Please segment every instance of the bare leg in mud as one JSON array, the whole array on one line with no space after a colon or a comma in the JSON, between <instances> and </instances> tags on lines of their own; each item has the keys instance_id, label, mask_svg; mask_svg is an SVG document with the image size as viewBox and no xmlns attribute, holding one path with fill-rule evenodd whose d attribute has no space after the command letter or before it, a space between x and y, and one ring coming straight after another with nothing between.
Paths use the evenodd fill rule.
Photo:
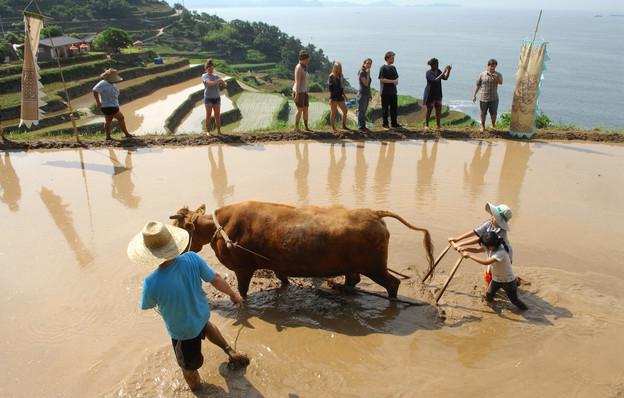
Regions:
<instances>
[{"instance_id":1,"label":"bare leg in mud","mask_svg":"<svg viewBox=\"0 0 624 398\"><path fill-rule=\"evenodd\" d=\"M207 104L205 105L206 113L205 124L207 135L211 135L210 132L211 116L213 108L213 105L211 104Z\"/></svg>"},{"instance_id":2,"label":"bare leg in mud","mask_svg":"<svg viewBox=\"0 0 624 398\"><path fill-rule=\"evenodd\" d=\"M205 327L203 333L204 333L204 337L214 344L220 347L226 354L229 358L229 362L228 366L232 368L236 369L247 366L249 363L249 359L246 355L236 352L226 341L223 336L217 328L210 322L208 322Z\"/></svg>"},{"instance_id":3,"label":"bare leg in mud","mask_svg":"<svg viewBox=\"0 0 624 398\"><path fill-rule=\"evenodd\" d=\"M200 389L201 387L201 379L198 371L196 370L192 370L182 369L182 371L184 378L188 385L190 389L194 391Z\"/></svg>"}]
</instances>

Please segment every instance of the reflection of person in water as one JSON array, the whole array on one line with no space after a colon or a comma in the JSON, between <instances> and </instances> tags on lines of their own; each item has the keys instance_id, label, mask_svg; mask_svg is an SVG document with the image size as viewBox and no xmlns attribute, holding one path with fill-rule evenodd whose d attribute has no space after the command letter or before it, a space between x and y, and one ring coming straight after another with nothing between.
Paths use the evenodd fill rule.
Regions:
<instances>
[{"instance_id":1,"label":"reflection of person in water","mask_svg":"<svg viewBox=\"0 0 624 398\"><path fill-rule=\"evenodd\" d=\"M211 147L208 148L208 154L211 170L211 177L213 185L213 194L219 207L223 206L225 201L225 197L233 195L234 187L233 185L228 186L228 181L226 167L225 168L222 146L218 145L218 164L214 159Z\"/></svg>"},{"instance_id":2,"label":"reflection of person in water","mask_svg":"<svg viewBox=\"0 0 624 398\"><path fill-rule=\"evenodd\" d=\"M11 162L11 159L8 153L5 153L4 159L0 156L0 188L1 190L0 199L3 203L7 204L10 211L15 212L19 209L19 201L21 198L21 191L19 179Z\"/></svg>"},{"instance_id":3,"label":"reflection of person in water","mask_svg":"<svg viewBox=\"0 0 624 398\"><path fill-rule=\"evenodd\" d=\"M390 184L395 152L395 145L394 141L389 143L381 143L379 151L378 159L374 177L374 183L373 190L376 194L377 204L385 204L387 194Z\"/></svg>"},{"instance_id":4,"label":"reflection of person in water","mask_svg":"<svg viewBox=\"0 0 624 398\"><path fill-rule=\"evenodd\" d=\"M498 187L498 197L499 201L508 203L514 210L516 217L519 215L519 199L523 183L528 167L529 160L532 154L531 144L518 142L509 141L505 143L506 149L503 161L501 168L501 172Z\"/></svg>"},{"instance_id":5,"label":"reflection of person in water","mask_svg":"<svg viewBox=\"0 0 624 398\"><path fill-rule=\"evenodd\" d=\"M134 185L132 181L132 153L128 150L123 166L119 161L114 150L109 148L109 156L112 162L114 171L112 177L112 197L127 207L132 208L138 207L140 198L133 194L134 189Z\"/></svg>"},{"instance_id":6,"label":"reflection of person in water","mask_svg":"<svg viewBox=\"0 0 624 398\"><path fill-rule=\"evenodd\" d=\"M432 192L432 183L436 160L437 159L438 141L436 140L433 144L430 155L427 152L427 141L423 142L421 150L421 158L417 162L417 172L416 195L416 201L421 202L431 198L425 198L425 193Z\"/></svg>"},{"instance_id":7,"label":"reflection of person in water","mask_svg":"<svg viewBox=\"0 0 624 398\"><path fill-rule=\"evenodd\" d=\"M74 225L71 211L68 210L68 205L62 203L62 198L46 187L41 187L40 196L47 208L55 223L60 230L75 256L79 264L83 266L88 264L95 258L82 241Z\"/></svg>"},{"instance_id":8,"label":"reflection of person in water","mask_svg":"<svg viewBox=\"0 0 624 398\"><path fill-rule=\"evenodd\" d=\"M309 163L309 151L307 143L303 143L303 152L302 154L299 147L299 143L295 143L296 156L297 162L297 167L294 172L294 176L297 187L298 198L300 203L306 203L308 199L309 188L308 185Z\"/></svg>"},{"instance_id":9,"label":"reflection of person in water","mask_svg":"<svg viewBox=\"0 0 624 398\"><path fill-rule=\"evenodd\" d=\"M356 149L356 158L354 176L354 185L357 202L361 206L365 201L365 195L367 172L368 166L364 155L364 151L365 147L364 143L358 143Z\"/></svg>"},{"instance_id":10,"label":"reflection of person in water","mask_svg":"<svg viewBox=\"0 0 624 398\"><path fill-rule=\"evenodd\" d=\"M341 155L339 160L337 162L336 159L334 149L334 144L331 144L330 149L330 161L328 169L327 183L327 187L332 201L336 202L340 195L340 189L342 178L342 173L344 169L346 162L346 147L343 142L341 145Z\"/></svg>"},{"instance_id":11,"label":"reflection of person in water","mask_svg":"<svg viewBox=\"0 0 624 398\"><path fill-rule=\"evenodd\" d=\"M487 143L487 147L484 153L482 155L482 148L483 142L480 140L476 147L469 167L464 163L464 181L468 186L472 193L471 198L476 198L481 191L484 185L484 178L489 166L492 150L492 143Z\"/></svg>"}]
</instances>

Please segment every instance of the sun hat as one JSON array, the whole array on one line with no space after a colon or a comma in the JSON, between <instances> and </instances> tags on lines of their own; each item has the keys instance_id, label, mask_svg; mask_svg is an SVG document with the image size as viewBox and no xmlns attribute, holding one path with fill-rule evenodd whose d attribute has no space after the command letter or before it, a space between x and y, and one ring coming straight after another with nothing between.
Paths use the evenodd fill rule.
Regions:
<instances>
[{"instance_id":1,"label":"sun hat","mask_svg":"<svg viewBox=\"0 0 624 398\"><path fill-rule=\"evenodd\" d=\"M189 235L187 231L181 228L163 224L157 221L150 221L146 223L141 232L134 236L128 245L127 250L127 254L130 260L139 265L152 266L156 266L168 260L173 259L183 252L189 243Z\"/></svg>"},{"instance_id":2,"label":"sun hat","mask_svg":"<svg viewBox=\"0 0 624 398\"><path fill-rule=\"evenodd\" d=\"M495 205L488 202L485 206L485 210L491 214L495 219L497 224L504 230L509 231L510 229L508 223L512 216L512 212L508 205L503 204Z\"/></svg>"},{"instance_id":3,"label":"sun hat","mask_svg":"<svg viewBox=\"0 0 624 398\"><path fill-rule=\"evenodd\" d=\"M123 78L119 76L118 72L116 69L110 68L104 71L100 76L101 78L110 82L110 83L114 83L123 81Z\"/></svg>"}]
</instances>

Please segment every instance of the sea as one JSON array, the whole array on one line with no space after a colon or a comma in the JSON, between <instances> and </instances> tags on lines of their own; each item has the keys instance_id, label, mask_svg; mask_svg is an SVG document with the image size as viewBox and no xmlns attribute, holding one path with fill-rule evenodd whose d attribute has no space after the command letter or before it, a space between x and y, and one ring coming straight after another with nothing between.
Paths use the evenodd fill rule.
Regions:
<instances>
[{"instance_id":1,"label":"sea","mask_svg":"<svg viewBox=\"0 0 624 398\"><path fill-rule=\"evenodd\" d=\"M478 107L471 100L476 79L491 57L497 59L499 72L503 73L504 83L499 89L499 113L510 111L520 49L523 41L533 38L540 10L482 9L455 7L305 7L195 8L196 11L219 16L226 20L262 21L277 26L283 31L323 50L330 60L342 62L345 75L354 87L357 82L357 71L365 58L372 57L374 74L383 63L383 54L390 49L397 54L395 62L399 75L399 94L422 97L428 60L433 57L438 58L441 66L452 65L450 80L443 82L444 102L452 108L478 118ZM587 11L543 10L536 39L547 41L548 60L545 66L538 106L554 123L589 128L624 129L624 15Z\"/></svg>"}]
</instances>

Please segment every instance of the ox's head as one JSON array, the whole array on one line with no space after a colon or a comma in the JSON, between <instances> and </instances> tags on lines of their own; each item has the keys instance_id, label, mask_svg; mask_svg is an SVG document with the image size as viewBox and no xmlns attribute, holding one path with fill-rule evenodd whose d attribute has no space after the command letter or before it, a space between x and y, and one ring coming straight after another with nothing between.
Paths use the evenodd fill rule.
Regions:
<instances>
[{"instance_id":1,"label":"ox's head","mask_svg":"<svg viewBox=\"0 0 624 398\"><path fill-rule=\"evenodd\" d=\"M173 220L173 225L184 229L189 232L191 239L191 245L190 250L196 252L200 252L203 246L210 243L216 230L214 223L211 216L206 216L206 209L205 205L201 205L197 210L193 211L186 207L182 208L175 214L168 217Z\"/></svg>"}]
</instances>

